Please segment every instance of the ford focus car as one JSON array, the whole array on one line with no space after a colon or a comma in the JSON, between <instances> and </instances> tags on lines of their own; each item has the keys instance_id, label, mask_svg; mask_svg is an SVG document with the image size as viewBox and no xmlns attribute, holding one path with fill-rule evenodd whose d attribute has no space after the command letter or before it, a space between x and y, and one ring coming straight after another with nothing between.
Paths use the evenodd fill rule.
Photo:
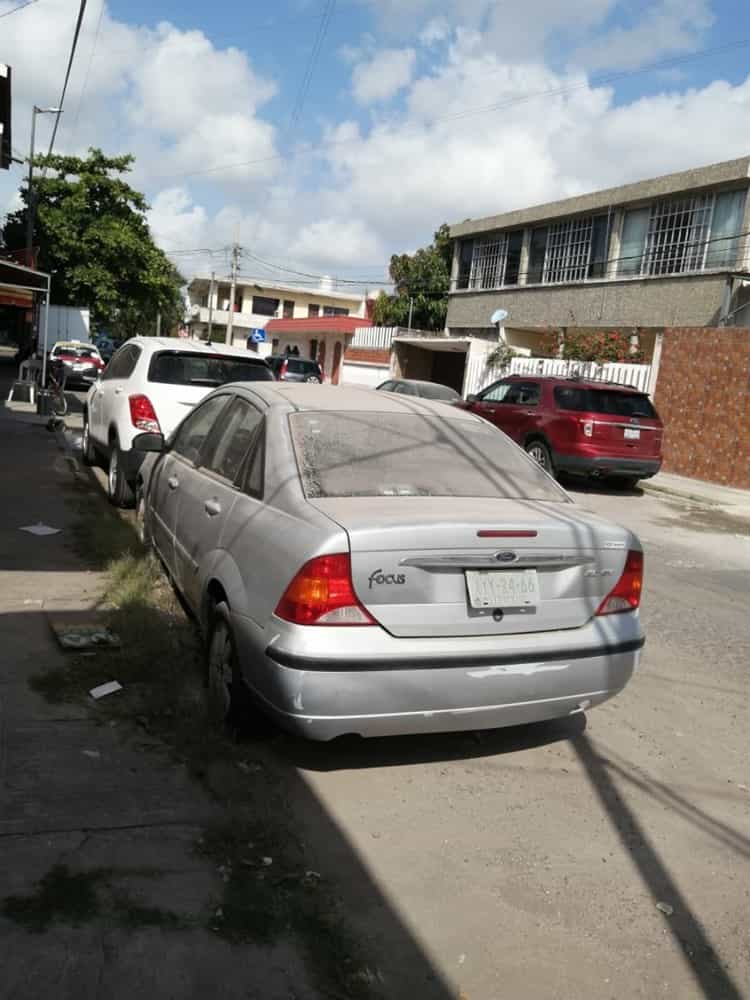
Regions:
<instances>
[{"instance_id":1,"label":"ford focus car","mask_svg":"<svg viewBox=\"0 0 750 1000\"><path fill-rule=\"evenodd\" d=\"M209 691L222 714L236 711L246 695L287 729L321 741L349 733L367 736L487 728L528 723L582 712L616 695L629 682L644 642L639 616L643 568L641 544L630 531L577 508L562 488L510 439L477 415L440 403L363 389L261 382L222 386L196 407L168 441L149 433L133 440L134 447L158 453L140 487L144 537L152 543L207 637Z\"/></svg>"}]
</instances>

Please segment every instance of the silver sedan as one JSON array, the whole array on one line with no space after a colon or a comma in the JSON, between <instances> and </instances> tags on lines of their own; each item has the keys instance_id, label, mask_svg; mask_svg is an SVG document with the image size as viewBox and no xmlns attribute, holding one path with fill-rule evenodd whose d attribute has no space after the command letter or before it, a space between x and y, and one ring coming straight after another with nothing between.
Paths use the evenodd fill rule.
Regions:
<instances>
[{"instance_id":1,"label":"silver sedan","mask_svg":"<svg viewBox=\"0 0 750 1000\"><path fill-rule=\"evenodd\" d=\"M135 446L157 452L139 506L144 530L200 624L208 642L209 690L223 715L249 699L286 728L319 741L351 733L367 736L488 728L529 723L582 712L617 694L631 678L644 642L639 617L643 564L641 545L632 533L576 507L562 488L505 435L475 415L443 404L364 389L275 383L223 385L196 407L166 444L156 435L142 435Z\"/></svg>"}]
</instances>

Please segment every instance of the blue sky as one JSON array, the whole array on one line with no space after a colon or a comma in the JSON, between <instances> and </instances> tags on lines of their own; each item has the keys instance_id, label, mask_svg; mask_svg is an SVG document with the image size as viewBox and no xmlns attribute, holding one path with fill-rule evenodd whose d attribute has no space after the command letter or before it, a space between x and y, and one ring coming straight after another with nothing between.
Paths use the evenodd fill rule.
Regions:
<instances>
[{"instance_id":1,"label":"blue sky","mask_svg":"<svg viewBox=\"0 0 750 1000\"><path fill-rule=\"evenodd\" d=\"M488 214L659 173L750 153L750 3L731 0L539 0L533 5L516 0L290 0L274 3L118 0L90 0L57 145L59 151L81 152L94 143L111 152L133 151L138 159L132 180L149 195L153 231L186 272L223 264L222 249L236 238L259 256L294 268L344 276L385 277L389 255L424 244L441 222ZM31 103L56 103L79 0L39 0L31 8L0 19L0 59L13 64L15 85L14 146L26 148ZM290 123L324 12L333 10L296 122ZM19 169L0 179L0 214L13 207ZM191 252L206 247L218 250L214 257ZM19 1L0 0L0 15Z\"/></svg>"}]
</instances>

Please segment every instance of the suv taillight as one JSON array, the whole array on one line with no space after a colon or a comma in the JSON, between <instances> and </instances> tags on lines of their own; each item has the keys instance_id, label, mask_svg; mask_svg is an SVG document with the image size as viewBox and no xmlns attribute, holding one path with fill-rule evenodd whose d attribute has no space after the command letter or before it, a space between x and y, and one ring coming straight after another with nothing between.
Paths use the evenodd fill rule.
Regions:
<instances>
[{"instance_id":1,"label":"suv taillight","mask_svg":"<svg viewBox=\"0 0 750 1000\"><path fill-rule=\"evenodd\" d=\"M284 379L287 373L288 367L288 363L285 359L281 365L279 375L279 379Z\"/></svg>"},{"instance_id":2,"label":"suv taillight","mask_svg":"<svg viewBox=\"0 0 750 1000\"><path fill-rule=\"evenodd\" d=\"M630 550L627 555L624 568L617 583L601 604L597 612L598 616L634 610L639 607L642 589L644 560L642 551Z\"/></svg>"},{"instance_id":3,"label":"suv taillight","mask_svg":"<svg viewBox=\"0 0 750 1000\"><path fill-rule=\"evenodd\" d=\"M275 614L286 621L299 625L368 626L376 624L358 600L352 584L350 556L344 553L316 557L305 564L288 586L276 609Z\"/></svg>"},{"instance_id":4,"label":"suv taillight","mask_svg":"<svg viewBox=\"0 0 750 1000\"><path fill-rule=\"evenodd\" d=\"M153 433L161 433L160 425L154 409L148 397L141 394L129 396L129 404L131 420L132 425L141 431Z\"/></svg>"}]
</instances>

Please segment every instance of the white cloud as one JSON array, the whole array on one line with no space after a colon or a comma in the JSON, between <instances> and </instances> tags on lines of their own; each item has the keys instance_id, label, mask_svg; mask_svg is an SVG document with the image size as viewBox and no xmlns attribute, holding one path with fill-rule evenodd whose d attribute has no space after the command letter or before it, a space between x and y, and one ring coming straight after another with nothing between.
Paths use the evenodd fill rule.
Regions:
<instances>
[{"instance_id":1,"label":"white cloud","mask_svg":"<svg viewBox=\"0 0 750 1000\"><path fill-rule=\"evenodd\" d=\"M290 244L289 253L292 258L303 261L315 261L322 267L337 267L356 266L358 262L385 259L385 248L372 228L368 226L361 220L344 217L321 219L304 226Z\"/></svg>"},{"instance_id":2,"label":"white cloud","mask_svg":"<svg viewBox=\"0 0 750 1000\"><path fill-rule=\"evenodd\" d=\"M204 207L194 204L188 190L183 186L163 189L155 198L148 213L148 222L152 233L159 243L167 250L181 250L198 248L206 243L207 213Z\"/></svg>"},{"instance_id":3,"label":"white cloud","mask_svg":"<svg viewBox=\"0 0 750 1000\"><path fill-rule=\"evenodd\" d=\"M628 27L615 27L577 49L574 59L589 69L606 69L613 70L641 66L670 54L689 52L699 47L702 35L712 26L714 19L709 0L661 0L650 5L641 20Z\"/></svg>"},{"instance_id":4,"label":"white cloud","mask_svg":"<svg viewBox=\"0 0 750 1000\"><path fill-rule=\"evenodd\" d=\"M442 16L437 16L430 19L420 33L419 38L421 43L426 46L431 46L444 41L450 36L451 32L450 24L446 18Z\"/></svg>"},{"instance_id":5,"label":"white cloud","mask_svg":"<svg viewBox=\"0 0 750 1000\"><path fill-rule=\"evenodd\" d=\"M414 49L387 49L376 52L372 58L355 66L352 76L352 87L355 98L360 104L369 104L389 100L410 83L413 75L416 63L416 53Z\"/></svg>"}]
</instances>

